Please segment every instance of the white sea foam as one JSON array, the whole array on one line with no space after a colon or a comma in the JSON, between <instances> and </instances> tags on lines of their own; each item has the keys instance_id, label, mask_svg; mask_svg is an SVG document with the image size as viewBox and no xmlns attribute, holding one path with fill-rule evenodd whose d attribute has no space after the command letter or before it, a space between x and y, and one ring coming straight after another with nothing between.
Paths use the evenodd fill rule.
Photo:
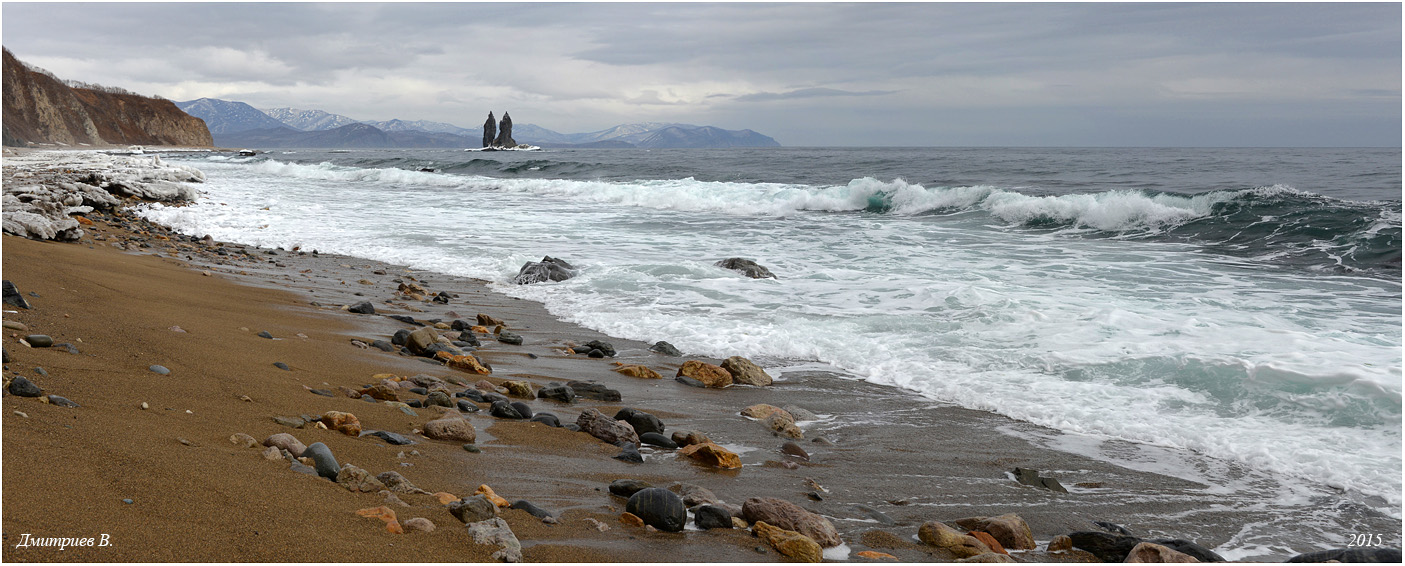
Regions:
<instances>
[{"instance_id":1,"label":"white sea foam","mask_svg":"<svg viewBox=\"0 0 1405 566\"><path fill-rule=\"evenodd\" d=\"M1245 191L1149 196L1135 191L1039 197L993 187L928 188L904 182L858 179L841 186L703 182L691 179L630 182L486 178L414 171L214 159L202 163L210 178L200 203L185 208L152 207L145 215L187 233L244 243L335 252L490 280L504 293L543 302L557 316L619 337L668 341L692 355L737 356L824 368L1061 430L1193 452L1400 502L1401 339L1398 283L1255 270L1175 243L1084 238L1070 232L1009 231L1008 224L1048 223L1100 231L1161 230L1210 214L1217 203L1245 196ZM566 282L526 286L504 284L522 264L546 254L564 257L581 268L581 275ZM711 264L736 254L756 259L780 275L779 280L751 280ZM1246 191L1256 197L1292 196L1293 188L1271 187ZM884 214L812 214L865 211Z\"/></svg>"}]
</instances>

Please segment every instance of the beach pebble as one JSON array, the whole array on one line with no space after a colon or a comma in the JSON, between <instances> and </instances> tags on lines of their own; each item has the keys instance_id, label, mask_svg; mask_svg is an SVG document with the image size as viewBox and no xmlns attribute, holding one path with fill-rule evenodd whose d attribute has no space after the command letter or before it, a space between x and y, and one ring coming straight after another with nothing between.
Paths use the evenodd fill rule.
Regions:
<instances>
[{"instance_id":1,"label":"beach pebble","mask_svg":"<svg viewBox=\"0 0 1405 566\"><path fill-rule=\"evenodd\" d=\"M129 505L134 503L134 500L129 498L125 498L121 501L125 504L129 504Z\"/></svg>"},{"instance_id":2,"label":"beach pebble","mask_svg":"<svg viewBox=\"0 0 1405 566\"><path fill-rule=\"evenodd\" d=\"M325 389L309 389L309 392L316 395L327 397L335 397L336 395L332 391Z\"/></svg>"},{"instance_id":3,"label":"beach pebble","mask_svg":"<svg viewBox=\"0 0 1405 566\"><path fill-rule=\"evenodd\" d=\"M619 479L613 481L608 488L611 493L615 495L627 498L641 490L653 487L649 482L633 479Z\"/></svg>"},{"instance_id":4,"label":"beach pebble","mask_svg":"<svg viewBox=\"0 0 1405 566\"><path fill-rule=\"evenodd\" d=\"M1056 535L1050 540L1046 549L1049 552L1056 552L1072 550L1073 546L1072 539L1065 535Z\"/></svg>"},{"instance_id":5,"label":"beach pebble","mask_svg":"<svg viewBox=\"0 0 1405 566\"><path fill-rule=\"evenodd\" d=\"M370 346L381 350L387 352L394 352L394 347L391 343L384 340L377 339L370 343Z\"/></svg>"},{"instance_id":6,"label":"beach pebble","mask_svg":"<svg viewBox=\"0 0 1405 566\"><path fill-rule=\"evenodd\" d=\"M732 529L734 526L731 513L720 507L712 505L701 505L693 508L694 522L695 526L701 529Z\"/></svg>"},{"instance_id":7,"label":"beach pebble","mask_svg":"<svg viewBox=\"0 0 1405 566\"><path fill-rule=\"evenodd\" d=\"M268 446L262 453L263 458L270 461L279 461L284 459L281 449L276 446Z\"/></svg>"},{"instance_id":8,"label":"beach pebble","mask_svg":"<svg viewBox=\"0 0 1405 566\"><path fill-rule=\"evenodd\" d=\"M484 495L474 495L448 504L449 512L464 523L471 523L488 520L497 516L497 506Z\"/></svg>"},{"instance_id":9,"label":"beach pebble","mask_svg":"<svg viewBox=\"0 0 1405 566\"><path fill-rule=\"evenodd\" d=\"M253 437L244 433L236 433L228 437L231 443L241 448L252 448L258 446L259 442Z\"/></svg>"},{"instance_id":10,"label":"beach pebble","mask_svg":"<svg viewBox=\"0 0 1405 566\"><path fill-rule=\"evenodd\" d=\"M508 395L519 398L528 399L533 399L537 396L528 382L519 380L511 380L509 381L504 381L502 385Z\"/></svg>"},{"instance_id":11,"label":"beach pebble","mask_svg":"<svg viewBox=\"0 0 1405 566\"><path fill-rule=\"evenodd\" d=\"M263 446L276 447L280 449L286 450L295 456L303 456L307 448L303 443L288 433L277 433L266 438L262 443Z\"/></svg>"},{"instance_id":12,"label":"beach pebble","mask_svg":"<svg viewBox=\"0 0 1405 566\"><path fill-rule=\"evenodd\" d=\"M30 346L38 348L46 348L51 346L55 343L49 335L33 334L32 335L28 335L23 338Z\"/></svg>"},{"instance_id":13,"label":"beach pebble","mask_svg":"<svg viewBox=\"0 0 1405 566\"><path fill-rule=\"evenodd\" d=\"M433 439L459 442L464 443L473 443L476 439L476 431L471 423L466 419L456 416L451 416L426 422L423 428L424 435Z\"/></svg>"},{"instance_id":14,"label":"beach pebble","mask_svg":"<svg viewBox=\"0 0 1405 566\"><path fill-rule=\"evenodd\" d=\"M368 301L364 301L348 307L348 311L357 314L375 314L375 309L373 304Z\"/></svg>"},{"instance_id":15,"label":"beach pebble","mask_svg":"<svg viewBox=\"0 0 1405 566\"><path fill-rule=\"evenodd\" d=\"M799 458L806 461L810 460L809 454L799 445L792 441L787 441L782 446L780 450L783 454Z\"/></svg>"},{"instance_id":16,"label":"beach pebble","mask_svg":"<svg viewBox=\"0 0 1405 566\"><path fill-rule=\"evenodd\" d=\"M664 341L658 341L649 348L650 351L673 357L681 357L682 353L678 349L668 342Z\"/></svg>"},{"instance_id":17,"label":"beach pebble","mask_svg":"<svg viewBox=\"0 0 1405 566\"><path fill-rule=\"evenodd\" d=\"M479 407L468 399L459 399L456 404L457 409L461 412L466 413L475 413L480 411Z\"/></svg>"},{"instance_id":18,"label":"beach pebble","mask_svg":"<svg viewBox=\"0 0 1405 566\"><path fill-rule=\"evenodd\" d=\"M662 379L662 375L655 371L645 366L639 365L624 365L614 369L615 372L634 377L644 379Z\"/></svg>"},{"instance_id":19,"label":"beach pebble","mask_svg":"<svg viewBox=\"0 0 1405 566\"><path fill-rule=\"evenodd\" d=\"M8 391L13 395L24 397L38 397L42 395L42 389L23 376L18 376L10 383Z\"/></svg>"},{"instance_id":20,"label":"beach pebble","mask_svg":"<svg viewBox=\"0 0 1405 566\"><path fill-rule=\"evenodd\" d=\"M423 400L423 404L427 407L432 406L455 407L455 403L447 393L443 391L435 391L428 394L428 396Z\"/></svg>"},{"instance_id":21,"label":"beach pebble","mask_svg":"<svg viewBox=\"0 0 1405 566\"><path fill-rule=\"evenodd\" d=\"M397 472L391 471L387 471L376 476L377 480L384 484L386 490L396 493L405 493L428 494L430 493L416 487L406 478Z\"/></svg>"},{"instance_id":22,"label":"beach pebble","mask_svg":"<svg viewBox=\"0 0 1405 566\"><path fill-rule=\"evenodd\" d=\"M326 425L329 429L337 431L349 436L359 436L362 429L359 420L354 414L338 411L328 411L321 416L321 422Z\"/></svg>"},{"instance_id":23,"label":"beach pebble","mask_svg":"<svg viewBox=\"0 0 1405 566\"><path fill-rule=\"evenodd\" d=\"M148 410L150 405L146 402L142 402L139 406L141 410Z\"/></svg>"},{"instance_id":24,"label":"beach pebble","mask_svg":"<svg viewBox=\"0 0 1405 566\"><path fill-rule=\"evenodd\" d=\"M731 374L733 383L757 386L770 386L774 379L762 369L749 359L739 356L731 356L718 365Z\"/></svg>"},{"instance_id":25,"label":"beach pebble","mask_svg":"<svg viewBox=\"0 0 1405 566\"><path fill-rule=\"evenodd\" d=\"M373 430L369 431L363 431L360 436L370 436L382 439L393 445L407 445L416 444L416 441L403 435L387 431L379 430Z\"/></svg>"},{"instance_id":26,"label":"beach pebble","mask_svg":"<svg viewBox=\"0 0 1405 566\"><path fill-rule=\"evenodd\" d=\"M630 497L626 505L626 511L640 518L645 524L667 532L679 532L683 530L687 519L687 510L681 498L672 492L661 488L647 488L637 492Z\"/></svg>"},{"instance_id":27,"label":"beach pebble","mask_svg":"<svg viewBox=\"0 0 1405 566\"><path fill-rule=\"evenodd\" d=\"M305 425L307 421L300 417L274 416L270 419L280 425L292 428L301 428Z\"/></svg>"},{"instance_id":28,"label":"beach pebble","mask_svg":"<svg viewBox=\"0 0 1405 566\"><path fill-rule=\"evenodd\" d=\"M436 528L433 522L426 518L417 517L415 518L410 518L403 522L403 527L416 530L423 532L433 532Z\"/></svg>"},{"instance_id":29,"label":"beach pebble","mask_svg":"<svg viewBox=\"0 0 1405 566\"><path fill-rule=\"evenodd\" d=\"M20 322L11 320L4 320L3 323L3 328L20 331L27 331L28 327L24 324Z\"/></svg>"},{"instance_id":30,"label":"beach pebble","mask_svg":"<svg viewBox=\"0 0 1405 566\"><path fill-rule=\"evenodd\" d=\"M268 339L273 339L274 337L269 332L265 331L260 331L257 335L257 336Z\"/></svg>"},{"instance_id":31,"label":"beach pebble","mask_svg":"<svg viewBox=\"0 0 1405 566\"><path fill-rule=\"evenodd\" d=\"M476 454L481 453L481 449L472 443L465 443L462 447L465 451Z\"/></svg>"},{"instance_id":32,"label":"beach pebble","mask_svg":"<svg viewBox=\"0 0 1405 566\"><path fill-rule=\"evenodd\" d=\"M340 471L341 467L337 462L329 448L320 441L309 446L302 452L302 456L312 458L315 464L316 473L321 476L335 481L338 472Z\"/></svg>"},{"instance_id":33,"label":"beach pebble","mask_svg":"<svg viewBox=\"0 0 1405 566\"><path fill-rule=\"evenodd\" d=\"M523 500L519 500L511 503L510 509L516 509L525 511L535 517L542 519L552 518L552 514L542 509L529 501Z\"/></svg>"},{"instance_id":34,"label":"beach pebble","mask_svg":"<svg viewBox=\"0 0 1405 566\"><path fill-rule=\"evenodd\" d=\"M705 465L726 469L741 469L741 463L738 455L711 442L707 443L689 445L679 450L680 455L692 458Z\"/></svg>"},{"instance_id":35,"label":"beach pebble","mask_svg":"<svg viewBox=\"0 0 1405 566\"><path fill-rule=\"evenodd\" d=\"M615 414L614 419L628 423L634 428L637 434L642 434L648 432L652 432L662 434L665 429L665 425L656 417L651 414L631 408L623 408Z\"/></svg>"},{"instance_id":36,"label":"beach pebble","mask_svg":"<svg viewBox=\"0 0 1405 566\"><path fill-rule=\"evenodd\" d=\"M291 367L282 362L275 362L273 367L287 371L291 371Z\"/></svg>"},{"instance_id":37,"label":"beach pebble","mask_svg":"<svg viewBox=\"0 0 1405 566\"><path fill-rule=\"evenodd\" d=\"M365 470L353 465L347 464L339 469L334 481L354 493L375 493L388 489L386 485Z\"/></svg>"},{"instance_id":38,"label":"beach pebble","mask_svg":"<svg viewBox=\"0 0 1405 566\"><path fill-rule=\"evenodd\" d=\"M27 414L28 413L26 413L22 411L16 410L12 413L22 418L29 418Z\"/></svg>"},{"instance_id":39,"label":"beach pebble","mask_svg":"<svg viewBox=\"0 0 1405 566\"><path fill-rule=\"evenodd\" d=\"M519 345L523 344L523 339L520 335L507 331L503 331L497 335L497 339L499 342L512 345Z\"/></svg>"},{"instance_id":40,"label":"beach pebble","mask_svg":"<svg viewBox=\"0 0 1405 566\"><path fill-rule=\"evenodd\" d=\"M677 446L686 446L696 444L702 444L712 442L704 433L692 430L676 430L671 435L671 439Z\"/></svg>"},{"instance_id":41,"label":"beach pebble","mask_svg":"<svg viewBox=\"0 0 1405 566\"><path fill-rule=\"evenodd\" d=\"M958 558L967 558L991 552L991 549L974 536L970 536L937 521L930 521L920 526L918 534L919 540L929 545L949 551Z\"/></svg>"}]
</instances>

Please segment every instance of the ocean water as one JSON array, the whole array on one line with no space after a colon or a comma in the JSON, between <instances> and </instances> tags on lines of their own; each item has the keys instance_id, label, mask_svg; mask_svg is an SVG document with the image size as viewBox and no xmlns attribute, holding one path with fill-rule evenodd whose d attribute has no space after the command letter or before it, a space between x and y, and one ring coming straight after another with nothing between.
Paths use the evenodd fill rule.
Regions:
<instances>
[{"instance_id":1,"label":"ocean water","mask_svg":"<svg viewBox=\"0 0 1405 566\"><path fill-rule=\"evenodd\" d=\"M244 158L221 155L174 157L207 173L197 204L181 207L150 206L142 215L192 235L248 244L339 253L491 281L498 292L542 302L555 316L613 335L647 341L668 340L686 353L718 357L743 355L771 368L818 368L1095 439L1114 439L1266 472L1294 484L1314 486L1397 518L1401 515L1401 153L1399 149L1209 149L778 148L713 150L561 150L485 153L442 150L287 151ZM507 283L525 261L560 256L581 269L578 278L522 287ZM779 277L754 281L712 265L734 255L756 260Z\"/></svg>"}]
</instances>

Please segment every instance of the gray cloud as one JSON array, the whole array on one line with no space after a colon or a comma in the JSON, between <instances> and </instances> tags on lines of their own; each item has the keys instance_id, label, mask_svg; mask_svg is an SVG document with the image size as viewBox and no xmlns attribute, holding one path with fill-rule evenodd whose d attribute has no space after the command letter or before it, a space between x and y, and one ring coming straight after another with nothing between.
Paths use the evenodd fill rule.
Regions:
<instances>
[{"instance_id":1,"label":"gray cloud","mask_svg":"<svg viewBox=\"0 0 1405 566\"><path fill-rule=\"evenodd\" d=\"M1400 143L1401 6L1397 4L1030 4L864 3L470 4L6 3L2 7L4 43L20 58L68 78L182 99L210 96L269 106L316 108L364 119L422 119L472 125L489 109L508 108L519 121L562 131L592 131L631 121L675 121L757 130L794 145L1028 145L1176 145L1394 145Z\"/></svg>"}]
</instances>

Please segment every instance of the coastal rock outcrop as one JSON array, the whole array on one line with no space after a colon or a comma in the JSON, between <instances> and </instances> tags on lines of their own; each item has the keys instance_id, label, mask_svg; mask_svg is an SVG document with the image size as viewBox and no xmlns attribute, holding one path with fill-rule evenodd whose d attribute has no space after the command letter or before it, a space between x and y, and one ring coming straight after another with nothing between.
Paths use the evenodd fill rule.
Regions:
<instances>
[{"instance_id":1,"label":"coastal rock outcrop","mask_svg":"<svg viewBox=\"0 0 1405 566\"><path fill-rule=\"evenodd\" d=\"M490 111L483 127L482 147L491 147L496 138L497 133L496 122L492 112Z\"/></svg>"},{"instance_id":2,"label":"coastal rock outcrop","mask_svg":"<svg viewBox=\"0 0 1405 566\"><path fill-rule=\"evenodd\" d=\"M516 284L530 284L548 281L563 281L576 275L575 267L561 259L544 256L540 262L529 262L523 265L518 275L513 278L512 282Z\"/></svg>"},{"instance_id":3,"label":"coastal rock outcrop","mask_svg":"<svg viewBox=\"0 0 1405 566\"><path fill-rule=\"evenodd\" d=\"M81 238L85 233L79 226L87 220L80 216L94 211L111 209L119 203L118 196L128 196L160 202L182 202L192 200L197 192L185 183L203 182L206 177L198 170L188 166L167 164L157 156L143 157L120 156L86 152L37 152L32 154L6 157L3 203L3 232L33 239L69 241Z\"/></svg>"},{"instance_id":4,"label":"coastal rock outcrop","mask_svg":"<svg viewBox=\"0 0 1405 566\"><path fill-rule=\"evenodd\" d=\"M512 121L509 114L505 112L499 124L497 135L493 142L493 146L500 148L510 148L515 147L519 144L512 138Z\"/></svg>"},{"instance_id":5,"label":"coastal rock outcrop","mask_svg":"<svg viewBox=\"0 0 1405 566\"><path fill-rule=\"evenodd\" d=\"M758 264L754 261L738 257L734 257L719 261L713 265L722 268L740 272L748 277L755 279L766 278L778 279L772 272L765 267Z\"/></svg>"}]
</instances>

